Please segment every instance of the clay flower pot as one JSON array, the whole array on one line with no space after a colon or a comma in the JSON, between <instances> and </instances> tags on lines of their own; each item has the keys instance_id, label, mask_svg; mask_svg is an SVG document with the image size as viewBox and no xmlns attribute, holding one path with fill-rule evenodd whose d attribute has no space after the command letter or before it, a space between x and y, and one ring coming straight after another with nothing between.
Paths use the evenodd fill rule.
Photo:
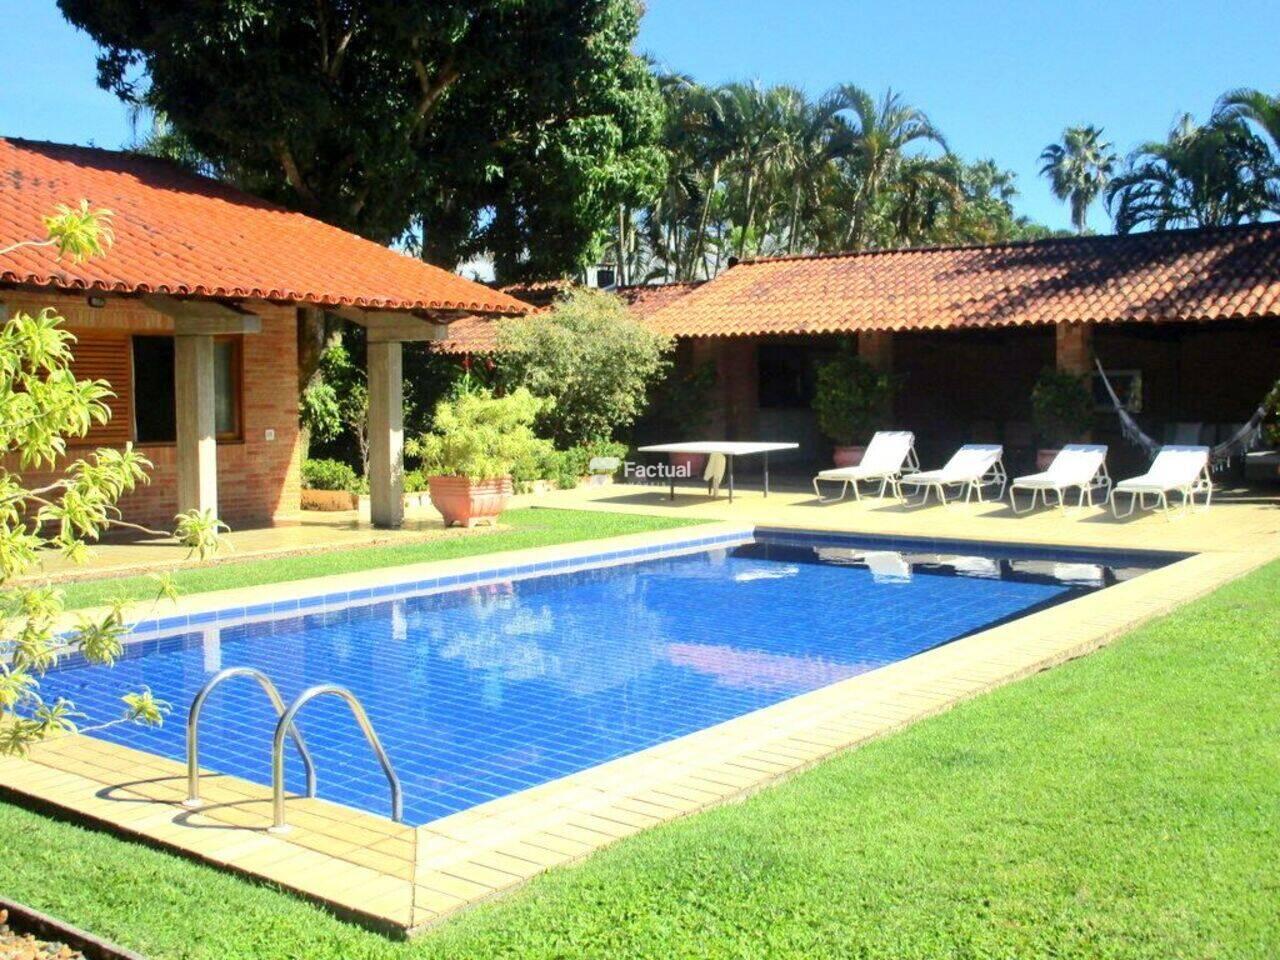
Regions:
<instances>
[{"instance_id":1,"label":"clay flower pot","mask_svg":"<svg viewBox=\"0 0 1280 960\"><path fill-rule=\"evenodd\" d=\"M1036 471L1043 472L1047 470L1060 451L1060 448L1038 448L1036 458Z\"/></svg>"},{"instance_id":2,"label":"clay flower pot","mask_svg":"<svg viewBox=\"0 0 1280 960\"><path fill-rule=\"evenodd\" d=\"M510 476L480 481L472 481L466 477L448 476L431 476L429 480L429 493L432 504L440 512L447 526L458 524L468 527L474 526L479 520L494 523L507 506L513 493L513 485Z\"/></svg>"},{"instance_id":3,"label":"clay flower pot","mask_svg":"<svg viewBox=\"0 0 1280 960\"><path fill-rule=\"evenodd\" d=\"M834 447L833 456L834 465L839 468L859 465L866 451L866 445L838 445Z\"/></svg>"}]
</instances>

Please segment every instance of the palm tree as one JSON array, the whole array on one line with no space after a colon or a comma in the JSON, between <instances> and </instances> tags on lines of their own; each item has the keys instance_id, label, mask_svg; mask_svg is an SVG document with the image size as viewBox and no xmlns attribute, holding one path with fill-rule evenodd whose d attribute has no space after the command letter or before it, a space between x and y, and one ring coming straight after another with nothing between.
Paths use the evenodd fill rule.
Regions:
<instances>
[{"instance_id":1,"label":"palm tree","mask_svg":"<svg viewBox=\"0 0 1280 960\"><path fill-rule=\"evenodd\" d=\"M1111 143L1103 140L1101 128L1089 125L1065 128L1061 142L1048 145L1039 157L1043 164L1040 173L1049 179L1054 197L1070 203L1072 225L1078 234L1085 234L1088 208L1106 188L1114 172L1117 157Z\"/></svg>"},{"instance_id":2,"label":"palm tree","mask_svg":"<svg viewBox=\"0 0 1280 960\"><path fill-rule=\"evenodd\" d=\"M1259 220L1275 200L1268 192L1274 168L1268 146L1239 120L1223 118L1201 126L1188 113L1179 120L1166 139L1141 145L1128 159L1125 170L1113 179L1106 193L1117 231L1124 234L1138 227L1157 229L1230 225Z\"/></svg>"},{"instance_id":3,"label":"palm tree","mask_svg":"<svg viewBox=\"0 0 1280 960\"><path fill-rule=\"evenodd\" d=\"M837 163L851 158L857 139L841 115L844 103L838 91L831 91L814 104L798 93L785 104L784 123L785 127L779 152L781 186L786 191L788 210L785 228L786 238L785 253L795 253L802 232L802 214L813 214L822 202L824 190L837 173Z\"/></svg>"},{"instance_id":4,"label":"palm tree","mask_svg":"<svg viewBox=\"0 0 1280 960\"><path fill-rule=\"evenodd\" d=\"M1256 89L1239 88L1223 94L1215 107L1213 118L1215 123L1238 122L1249 124L1270 142L1272 161L1268 179L1269 212L1280 215L1280 95L1270 96Z\"/></svg>"}]
</instances>

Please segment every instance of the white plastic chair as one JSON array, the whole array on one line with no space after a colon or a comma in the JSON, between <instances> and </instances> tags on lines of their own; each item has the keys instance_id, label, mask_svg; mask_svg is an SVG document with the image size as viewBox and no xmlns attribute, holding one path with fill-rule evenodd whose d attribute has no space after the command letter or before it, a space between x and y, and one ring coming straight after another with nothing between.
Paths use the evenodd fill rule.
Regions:
<instances>
[{"instance_id":1,"label":"white plastic chair","mask_svg":"<svg viewBox=\"0 0 1280 960\"><path fill-rule=\"evenodd\" d=\"M859 465L823 470L813 480L814 491L820 502L827 503L841 501L852 487L854 499L861 499L859 483L880 481L878 496L883 498L887 489L892 490L895 496L900 497L898 482L904 474L919 471L919 464L914 447L914 434L907 431L877 431L873 437ZM819 482L841 483L841 490L838 496L831 498L822 498Z\"/></svg>"},{"instance_id":2,"label":"white plastic chair","mask_svg":"<svg viewBox=\"0 0 1280 960\"><path fill-rule=\"evenodd\" d=\"M1121 481L1114 486L1109 499L1113 514L1118 518L1130 516L1137 508L1152 510L1159 506L1168 518L1172 514L1168 498L1169 493L1181 493L1184 512L1194 507L1196 494L1204 493L1204 509L1209 507L1212 495L1212 480L1209 467L1210 448L1206 446L1179 446L1169 445L1161 448L1146 474ZM1121 514L1118 504L1118 494L1130 494L1129 509ZM1149 496L1155 498L1150 506L1146 503Z\"/></svg>"},{"instance_id":3,"label":"white plastic chair","mask_svg":"<svg viewBox=\"0 0 1280 960\"><path fill-rule=\"evenodd\" d=\"M1087 499L1089 506L1093 505L1094 490L1106 490L1111 484L1105 461L1108 448L1104 445L1073 444L1062 447L1045 472L1017 477L1011 483L1008 491L1011 509L1016 513L1023 514L1035 509L1037 497L1041 498L1043 505L1048 508L1050 492L1056 495L1058 507L1064 511L1066 506L1065 493L1072 489L1079 489L1079 507L1083 508ZM1019 509L1015 493L1020 490L1031 490L1031 503L1026 509Z\"/></svg>"},{"instance_id":4,"label":"white plastic chair","mask_svg":"<svg viewBox=\"0 0 1280 960\"><path fill-rule=\"evenodd\" d=\"M985 486L999 486L998 500L1003 498L1007 477L1002 461L1003 447L997 444L969 444L961 447L941 469L901 476L899 490L903 486L913 486L918 490L923 487L923 494L916 506L927 504L930 491L934 491L939 501L945 505L947 501L946 487L962 488L966 502L976 496L977 502L985 502L982 491ZM905 503L906 497L901 495Z\"/></svg>"}]
</instances>

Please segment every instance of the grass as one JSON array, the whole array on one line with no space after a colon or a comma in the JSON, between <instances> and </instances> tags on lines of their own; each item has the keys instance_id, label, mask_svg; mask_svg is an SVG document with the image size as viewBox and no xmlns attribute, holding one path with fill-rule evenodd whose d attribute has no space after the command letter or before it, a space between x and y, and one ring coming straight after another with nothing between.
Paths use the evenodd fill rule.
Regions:
<instances>
[{"instance_id":1,"label":"grass","mask_svg":"<svg viewBox=\"0 0 1280 960\"><path fill-rule=\"evenodd\" d=\"M573 868L551 872L505 900L486 905L409 944L394 943L338 921L299 900L174 857L9 806L0 806L0 887L5 893L158 958L357 960L368 958L562 957L1213 958L1275 957L1280 940L1280 889L1273 864L1280 844L1280 564L1274 564L1086 658L1007 687L827 763L748 800L640 834Z\"/></svg>"},{"instance_id":2,"label":"grass","mask_svg":"<svg viewBox=\"0 0 1280 960\"><path fill-rule=\"evenodd\" d=\"M506 530L394 545L370 546L318 554L277 557L176 569L172 576L182 595L274 583L432 561L447 560L500 551L539 547L689 525L703 521L675 518L539 508L511 509L502 515ZM155 595L155 583L146 576L127 576L71 582L63 587L68 610L98 605L120 596L135 600L147 600Z\"/></svg>"}]
</instances>

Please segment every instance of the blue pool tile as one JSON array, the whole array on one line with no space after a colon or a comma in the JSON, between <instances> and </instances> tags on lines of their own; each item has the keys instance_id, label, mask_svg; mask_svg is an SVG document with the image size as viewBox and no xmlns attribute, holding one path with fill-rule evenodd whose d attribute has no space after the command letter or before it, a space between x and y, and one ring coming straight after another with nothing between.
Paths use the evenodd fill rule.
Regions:
<instances>
[{"instance_id":1,"label":"blue pool tile","mask_svg":"<svg viewBox=\"0 0 1280 960\"><path fill-rule=\"evenodd\" d=\"M676 544L637 547L304 598L139 624L135 632L161 631L159 636L130 644L113 670L71 656L45 678L43 693L73 700L95 736L180 760L185 756L182 717L193 695L214 671L229 666L252 665L272 677L287 700L316 682L348 685L364 703L404 785L407 821L420 824L669 740L909 656L987 626L1079 595L1093 587L1056 580L1054 564L1144 566L1162 558L1109 557L1095 552L1006 549L947 560L945 542L778 531L748 541L741 533L693 537ZM324 698L307 706L299 721L317 765L321 797L385 815L389 810L386 780L344 704ZM202 734L202 765L268 784L274 711L256 683L225 683L206 704ZM121 715L120 695L145 685L175 706L175 716L159 729L108 723ZM286 752L286 785L295 792L303 787L302 766L291 743ZM899 561L872 571L866 551L902 550ZM908 578L883 575L907 567Z\"/></svg>"}]
</instances>

